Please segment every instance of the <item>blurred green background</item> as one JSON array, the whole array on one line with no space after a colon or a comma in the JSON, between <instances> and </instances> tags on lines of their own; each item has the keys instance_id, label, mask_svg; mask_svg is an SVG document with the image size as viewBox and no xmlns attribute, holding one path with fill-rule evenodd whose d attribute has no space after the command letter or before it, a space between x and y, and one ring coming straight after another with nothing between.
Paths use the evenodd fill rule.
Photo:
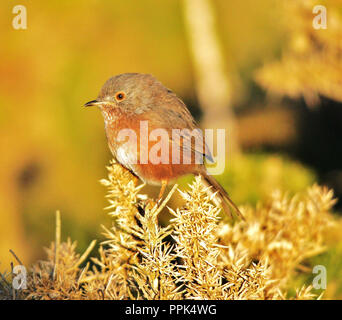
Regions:
<instances>
[{"instance_id":1,"label":"blurred green background","mask_svg":"<svg viewBox=\"0 0 342 320\"><path fill-rule=\"evenodd\" d=\"M48 245L54 236L54 215L57 208L62 213L62 234L78 240L81 251L95 238L101 238L101 223L110 224L109 219L103 209L107 204L104 197L106 190L98 181L107 176L106 166L111 158L104 132L102 115L96 109L86 110L81 107L84 103L95 98L103 83L112 75L127 72L151 73L181 97L199 122L203 114L196 92L195 70L187 30L182 0L107 1L85 0L56 1L2 0L0 6L0 155L0 207L1 211L0 234L0 269L8 268L8 263L12 258L8 250L13 249L26 265L43 255L43 246ZM263 68L288 56L292 59L312 57L318 54L325 54L340 33L341 6L334 1L322 1L338 17L332 29L316 31L319 39L327 45L318 53L306 42L312 32L312 7L307 11L306 20L289 12L289 2L277 0L248 0L238 1L212 0L216 31L224 62L223 73L228 76L231 87L230 104L234 111L241 153L237 160L228 161L227 173L218 178L227 188L238 204L255 204L276 188L297 192L316 181L333 186L337 194L342 192L342 167L340 145L342 116L339 97L305 82L312 78L308 73L299 74L300 79L283 76L278 69L273 72L277 77L274 81ZM19 3L27 7L27 30L16 30L12 27L13 7ZM340 90L339 79L334 79L336 91ZM319 97L314 106L308 97ZM339 69L342 62L332 61Z\"/></svg>"}]
</instances>

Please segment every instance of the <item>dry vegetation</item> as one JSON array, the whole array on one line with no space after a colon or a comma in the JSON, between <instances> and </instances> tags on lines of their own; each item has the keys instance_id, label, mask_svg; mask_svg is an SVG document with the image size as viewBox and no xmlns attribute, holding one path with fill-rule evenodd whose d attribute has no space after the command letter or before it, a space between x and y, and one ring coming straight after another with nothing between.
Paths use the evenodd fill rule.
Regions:
<instances>
[{"instance_id":1,"label":"dry vegetation","mask_svg":"<svg viewBox=\"0 0 342 320\"><path fill-rule=\"evenodd\" d=\"M329 0L323 1L311 0L305 1L287 0L282 3L283 17L286 17L286 26L288 38L287 44L282 50L281 60L268 63L262 69L257 72L256 78L259 84L268 91L275 94L288 96L295 99L303 97L309 106L317 105L320 96L325 96L340 102L342 101L341 89L342 75L341 71L342 69L341 58L342 46L340 41L342 34L341 1L337 0ZM321 10L313 14L313 8L318 5L324 5L327 9L327 29L315 29L312 24L314 17L320 15Z\"/></svg>"},{"instance_id":2,"label":"dry vegetation","mask_svg":"<svg viewBox=\"0 0 342 320\"><path fill-rule=\"evenodd\" d=\"M100 245L97 257L86 260L95 245L94 241L81 257L76 251L76 243L69 239L65 242L60 242L60 221L58 213L56 239L47 250L47 259L34 264L29 271L27 290L15 290L10 286L11 273L2 275L0 286L0 298L5 299L223 299L305 299L318 298L310 285L298 288L294 296L288 296L291 280L298 271L304 272L304 260L325 250L325 235L338 225L329 211L335 202L332 191L315 185L302 194L291 197L276 191L271 197L268 202L255 208L241 207L247 221L226 221L220 217L220 210L212 202L198 176L186 191L179 191L184 201L183 206L175 210L169 209L173 216L168 226L164 227L158 224L158 215L178 186L173 189L160 207L140 193L143 186L118 164L112 163L108 168L109 172L108 179L101 182L108 188L109 213L113 218L113 225L110 229L104 228L105 241Z\"/></svg>"}]
</instances>

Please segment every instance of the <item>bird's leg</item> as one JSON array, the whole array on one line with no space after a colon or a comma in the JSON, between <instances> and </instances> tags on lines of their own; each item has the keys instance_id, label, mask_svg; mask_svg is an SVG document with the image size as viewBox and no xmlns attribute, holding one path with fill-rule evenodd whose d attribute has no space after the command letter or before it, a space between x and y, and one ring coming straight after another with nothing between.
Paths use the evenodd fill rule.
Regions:
<instances>
[{"instance_id":1,"label":"bird's leg","mask_svg":"<svg viewBox=\"0 0 342 320\"><path fill-rule=\"evenodd\" d=\"M158 205L159 205L162 199L162 197L166 189L168 182L167 180L162 180L162 184L161 187L157 201Z\"/></svg>"}]
</instances>

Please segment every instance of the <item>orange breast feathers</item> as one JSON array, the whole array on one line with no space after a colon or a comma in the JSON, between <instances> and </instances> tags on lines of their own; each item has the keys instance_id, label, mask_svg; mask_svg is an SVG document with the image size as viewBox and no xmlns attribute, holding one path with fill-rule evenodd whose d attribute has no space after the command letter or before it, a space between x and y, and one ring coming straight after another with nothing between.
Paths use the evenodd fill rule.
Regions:
<instances>
[{"instance_id":1,"label":"orange breast feathers","mask_svg":"<svg viewBox=\"0 0 342 320\"><path fill-rule=\"evenodd\" d=\"M150 121L143 118L137 119L136 114L133 122L126 114L125 117L118 117L115 122L106 125L107 137L112 137L108 141L110 149L118 162L131 171L144 181L154 184L160 184L162 180L172 181L178 177L191 172L195 173L198 166L198 161L204 160L202 155L202 159L196 159L196 155L193 151L191 147L184 150L183 145L182 138L176 135L176 140L171 130L154 127Z\"/></svg>"}]
</instances>

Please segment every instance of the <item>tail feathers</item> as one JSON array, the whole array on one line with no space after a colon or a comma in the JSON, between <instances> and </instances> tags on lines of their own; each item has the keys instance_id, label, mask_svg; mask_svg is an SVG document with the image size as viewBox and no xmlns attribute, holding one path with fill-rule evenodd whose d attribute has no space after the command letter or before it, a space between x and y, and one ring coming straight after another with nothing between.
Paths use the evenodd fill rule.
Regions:
<instances>
[{"instance_id":1,"label":"tail feathers","mask_svg":"<svg viewBox=\"0 0 342 320\"><path fill-rule=\"evenodd\" d=\"M235 204L231 199L228 194L220 184L211 176L206 172L202 173L201 174L201 175L204 181L204 183L212 187L214 191L217 191L217 195L224 210L224 211L232 217L232 214L229 205L234 208L235 211L238 216L244 220L246 219L244 217L238 208Z\"/></svg>"}]
</instances>

